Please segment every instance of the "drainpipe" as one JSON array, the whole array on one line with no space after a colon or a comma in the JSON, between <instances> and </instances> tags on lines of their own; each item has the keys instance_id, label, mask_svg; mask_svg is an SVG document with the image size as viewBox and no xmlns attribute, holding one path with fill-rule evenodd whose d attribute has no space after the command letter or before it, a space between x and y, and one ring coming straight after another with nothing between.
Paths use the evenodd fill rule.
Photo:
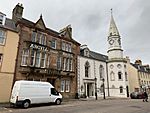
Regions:
<instances>
[{"instance_id":1,"label":"drainpipe","mask_svg":"<svg viewBox=\"0 0 150 113\"><path fill-rule=\"evenodd\" d=\"M19 33L23 31L20 29L20 32L18 31L19 38L18 43L17 52L15 65L14 74L13 80L13 84L14 86L14 84L16 80L16 75L18 63L18 60L20 47L21 35L23 33ZM12 86L12 87L13 87L13 86Z\"/></svg>"}]
</instances>

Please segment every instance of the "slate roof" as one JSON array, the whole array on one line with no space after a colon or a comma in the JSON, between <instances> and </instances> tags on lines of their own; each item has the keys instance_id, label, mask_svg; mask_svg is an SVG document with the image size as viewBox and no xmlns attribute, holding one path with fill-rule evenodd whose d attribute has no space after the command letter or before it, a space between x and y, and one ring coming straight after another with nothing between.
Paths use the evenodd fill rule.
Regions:
<instances>
[{"instance_id":1,"label":"slate roof","mask_svg":"<svg viewBox=\"0 0 150 113\"><path fill-rule=\"evenodd\" d=\"M89 57L88 58L94 59L97 60L106 62L108 60L108 56L92 51L89 51ZM84 50L85 49L80 49L80 56L82 56L87 57L86 56L84 56Z\"/></svg>"},{"instance_id":2,"label":"slate roof","mask_svg":"<svg viewBox=\"0 0 150 113\"><path fill-rule=\"evenodd\" d=\"M13 30L17 31L17 28L14 21L12 19L6 18L5 25L5 27L11 30Z\"/></svg>"},{"instance_id":3,"label":"slate roof","mask_svg":"<svg viewBox=\"0 0 150 113\"><path fill-rule=\"evenodd\" d=\"M24 18L23 17L20 21L19 20L17 24L20 23L21 23L29 27L33 27L34 28L36 24L36 23L33 22ZM60 33L49 28L46 28L46 32L47 32L57 37L60 37L59 34L60 36ZM80 45L81 44L77 42L77 41L73 39L70 41L72 41ZM62 38L63 37L61 37L61 38Z\"/></svg>"},{"instance_id":4,"label":"slate roof","mask_svg":"<svg viewBox=\"0 0 150 113\"><path fill-rule=\"evenodd\" d=\"M149 73L150 73L150 68L142 65L136 64L131 63L132 67L133 66L138 70L142 72Z\"/></svg>"},{"instance_id":5,"label":"slate roof","mask_svg":"<svg viewBox=\"0 0 150 113\"><path fill-rule=\"evenodd\" d=\"M14 21L12 19L6 18L5 23L5 25L0 25L0 27L11 30L17 32L17 28Z\"/></svg>"}]
</instances>

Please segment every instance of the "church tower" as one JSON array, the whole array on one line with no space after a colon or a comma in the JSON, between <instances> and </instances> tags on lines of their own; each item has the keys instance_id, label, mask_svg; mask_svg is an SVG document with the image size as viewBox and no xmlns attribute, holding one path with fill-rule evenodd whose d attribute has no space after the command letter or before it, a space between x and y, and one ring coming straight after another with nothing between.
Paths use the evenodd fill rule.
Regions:
<instances>
[{"instance_id":1,"label":"church tower","mask_svg":"<svg viewBox=\"0 0 150 113\"><path fill-rule=\"evenodd\" d=\"M121 38L118 30L113 17L112 10L111 8L111 17L109 30L108 35L108 52L107 50L108 56L108 73L109 87L108 91L109 89L110 96L121 97L127 97L129 96L128 87L128 81L126 65L127 62L126 61L123 57L123 51L121 45Z\"/></svg>"}]
</instances>

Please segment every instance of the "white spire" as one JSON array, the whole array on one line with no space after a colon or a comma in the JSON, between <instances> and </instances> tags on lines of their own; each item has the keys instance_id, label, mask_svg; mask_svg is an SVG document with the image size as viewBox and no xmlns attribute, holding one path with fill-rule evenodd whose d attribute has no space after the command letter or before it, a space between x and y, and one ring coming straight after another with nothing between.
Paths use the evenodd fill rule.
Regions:
<instances>
[{"instance_id":1,"label":"white spire","mask_svg":"<svg viewBox=\"0 0 150 113\"><path fill-rule=\"evenodd\" d=\"M110 36L115 35L120 36L119 33L119 32L115 23L113 16L112 9L111 10L111 18L109 32L108 36Z\"/></svg>"}]
</instances>

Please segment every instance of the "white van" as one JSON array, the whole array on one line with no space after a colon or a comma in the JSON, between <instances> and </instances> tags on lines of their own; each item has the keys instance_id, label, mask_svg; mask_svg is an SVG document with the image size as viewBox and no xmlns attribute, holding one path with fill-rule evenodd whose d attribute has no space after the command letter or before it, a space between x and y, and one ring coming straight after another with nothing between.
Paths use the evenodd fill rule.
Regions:
<instances>
[{"instance_id":1,"label":"white van","mask_svg":"<svg viewBox=\"0 0 150 113\"><path fill-rule=\"evenodd\" d=\"M22 107L27 108L32 104L48 103L52 103L50 102L57 104L57 105L61 104L62 100L62 95L56 91L54 87L49 83L47 82L33 81L29 81L19 80L21 81L16 81L13 88L10 100L10 103L14 105L19 106L21 105Z\"/></svg>"}]
</instances>

